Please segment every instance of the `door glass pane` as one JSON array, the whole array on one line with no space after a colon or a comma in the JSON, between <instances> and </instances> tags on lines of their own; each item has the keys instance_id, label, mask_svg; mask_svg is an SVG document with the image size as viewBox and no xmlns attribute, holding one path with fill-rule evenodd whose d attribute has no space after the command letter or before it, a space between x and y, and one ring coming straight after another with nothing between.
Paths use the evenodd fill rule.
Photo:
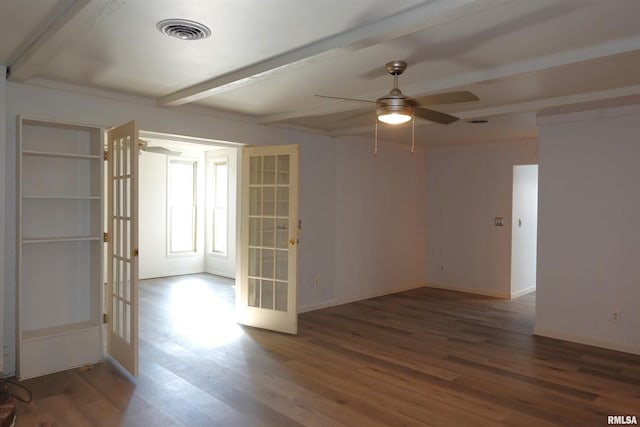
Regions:
<instances>
[{"instance_id":1,"label":"door glass pane","mask_svg":"<svg viewBox=\"0 0 640 427\"><path fill-rule=\"evenodd\" d=\"M272 309L274 308L274 281L263 280L261 283L261 308Z\"/></svg>"},{"instance_id":2,"label":"door glass pane","mask_svg":"<svg viewBox=\"0 0 640 427\"><path fill-rule=\"evenodd\" d=\"M262 264L261 277L266 278L274 278L275 268L275 250L271 249L262 249Z\"/></svg>"},{"instance_id":3,"label":"door glass pane","mask_svg":"<svg viewBox=\"0 0 640 427\"><path fill-rule=\"evenodd\" d=\"M117 294L119 298L123 298L124 296L124 270L123 265L124 267L124 262L121 260L116 260L115 263L117 263Z\"/></svg>"},{"instance_id":4,"label":"door glass pane","mask_svg":"<svg viewBox=\"0 0 640 427\"><path fill-rule=\"evenodd\" d=\"M262 163L262 157L250 157L250 185L257 185L262 184L261 174L262 172L261 161Z\"/></svg>"},{"instance_id":5,"label":"door glass pane","mask_svg":"<svg viewBox=\"0 0 640 427\"><path fill-rule=\"evenodd\" d=\"M287 311L288 307L288 284L284 282L276 282L275 287L276 285L275 294L275 309L279 311Z\"/></svg>"},{"instance_id":6,"label":"door glass pane","mask_svg":"<svg viewBox=\"0 0 640 427\"><path fill-rule=\"evenodd\" d=\"M278 218L276 221L277 226L276 241L276 247L282 249L288 249L289 231L289 223L288 219L284 219Z\"/></svg>"},{"instance_id":7,"label":"door glass pane","mask_svg":"<svg viewBox=\"0 0 640 427\"><path fill-rule=\"evenodd\" d=\"M125 220L121 219L118 222L118 254L122 257L127 259L128 255L125 251L125 240L124 236L125 228Z\"/></svg>"},{"instance_id":8,"label":"door glass pane","mask_svg":"<svg viewBox=\"0 0 640 427\"><path fill-rule=\"evenodd\" d=\"M127 302L131 302L131 264L132 263L128 262L123 265L123 277L124 275L123 285L125 289L125 295L123 295Z\"/></svg>"},{"instance_id":9,"label":"door glass pane","mask_svg":"<svg viewBox=\"0 0 640 427\"><path fill-rule=\"evenodd\" d=\"M122 150L121 167L120 169L122 177L128 175L128 164L127 160L130 154L130 150L131 138L127 136L122 139Z\"/></svg>"},{"instance_id":10,"label":"door glass pane","mask_svg":"<svg viewBox=\"0 0 640 427\"><path fill-rule=\"evenodd\" d=\"M275 248L275 218L263 218L262 247Z\"/></svg>"},{"instance_id":11,"label":"door glass pane","mask_svg":"<svg viewBox=\"0 0 640 427\"><path fill-rule=\"evenodd\" d=\"M248 305L252 307L259 307L260 303L260 292L259 279L250 278L248 284L249 289L248 292L249 298Z\"/></svg>"},{"instance_id":12,"label":"door glass pane","mask_svg":"<svg viewBox=\"0 0 640 427\"><path fill-rule=\"evenodd\" d=\"M277 158L277 184L289 184L289 155L279 155Z\"/></svg>"},{"instance_id":13,"label":"door glass pane","mask_svg":"<svg viewBox=\"0 0 640 427\"><path fill-rule=\"evenodd\" d=\"M289 187L277 187L277 216L282 217L287 217L289 212Z\"/></svg>"},{"instance_id":14,"label":"door glass pane","mask_svg":"<svg viewBox=\"0 0 640 427\"><path fill-rule=\"evenodd\" d=\"M131 308L130 304L126 304L125 307L125 311L124 326L125 334L124 338L127 343L130 343L131 339Z\"/></svg>"},{"instance_id":15,"label":"door glass pane","mask_svg":"<svg viewBox=\"0 0 640 427\"><path fill-rule=\"evenodd\" d=\"M130 178L125 178L121 180L122 186L121 193L122 203L121 208L122 216L129 217L130 215L129 199L128 190L130 186Z\"/></svg>"},{"instance_id":16,"label":"door glass pane","mask_svg":"<svg viewBox=\"0 0 640 427\"><path fill-rule=\"evenodd\" d=\"M249 276L260 276L260 249L256 248L249 248Z\"/></svg>"},{"instance_id":17,"label":"door glass pane","mask_svg":"<svg viewBox=\"0 0 640 427\"><path fill-rule=\"evenodd\" d=\"M265 216L275 216L275 187L263 187L263 210L262 214Z\"/></svg>"},{"instance_id":18,"label":"door glass pane","mask_svg":"<svg viewBox=\"0 0 640 427\"><path fill-rule=\"evenodd\" d=\"M259 216L262 212L261 208L262 198L262 188L258 187L251 187L249 191L249 196L250 200L249 205L250 205L249 210L249 216Z\"/></svg>"},{"instance_id":19,"label":"door glass pane","mask_svg":"<svg viewBox=\"0 0 640 427\"><path fill-rule=\"evenodd\" d=\"M263 183L267 185L271 185L275 184L275 179L276 157L274 156L264 156L263 161Z\"/></svg>"},{"instance_id":20,"label":"door glass pane","mask_svg":"<svg viewBox=\"0 0 640 427\"><path fill-rule=\"evenodd\" d=\"M111 318L112 329L113 333L117 333L117 324L118 326L117 318L118 320L117 313L117 300L116 298L112 296L112 310L111 314L112 320Z\"/></svg>"},{"instance_id":21,"label":"door glass pane","mask_svg":"<svg viewBox=\"0 0 640 427\"><path fill-rule=\"evenodd\" d=\"M117 228L117 223L118 221L114 218L112 218L111 223L111 230L112 228L114 234L112 237L112 245L113 253L114 255L118 255L118 249Z\"/></svg>"},{"instance_id":22,"label":"door glass pane","mask_svg":"<svg viewBox=\"0 0 640 427\"><path fill-rule=\"evenodd\" d=\"M276 279L281 280L288 280L288 251L276 250Z\"/></svg>"},{"instance_id":23,"label":"door glass pane","mask_svg":"<svg viewBox=\"0 0 640 427\"><path fill-rule=\"evenodd\" d=\"M261 228L260 226L261 222L261 218L249 218L249 246L259 246L261 242L260 237L260 232Z\"/></svg>"},{"instance_id":24,"label":"door glass pane","mask_svg":"<svg viewBox=\"0 0 640 427\"><path fill-rule=\"evenodd\" d=\"M124 304L122 300L118 300L118 317L117 315L118 323L118 336L122 338L124 335Z\"/></svg>"},{"instance_id":25,"label":"door glass pane","mask_svg":"<svg viewBox=\"0 0 640 427\"><path fill-rule=\"evenodd\" d=\"M126 258L130 258L131 256L130 240L129 239L131 235L131 221L129 220L124 220L123 223L123 231L124 235L122 236L123 246L123 256Z\"/></svg>"},{"instance_id":26,"label":"door glass pane","mask_svg":"<svg viewBox=\"0 0 640 427\"><path fill-rule=\"evenodd\" d=\"M127 184L127 180L125 178L121 178L118 180L119 188L119 194L118 214L121 218L126 216L126 203L125 196L126 198L125 188Z\"/></svg>"}]
</instances>

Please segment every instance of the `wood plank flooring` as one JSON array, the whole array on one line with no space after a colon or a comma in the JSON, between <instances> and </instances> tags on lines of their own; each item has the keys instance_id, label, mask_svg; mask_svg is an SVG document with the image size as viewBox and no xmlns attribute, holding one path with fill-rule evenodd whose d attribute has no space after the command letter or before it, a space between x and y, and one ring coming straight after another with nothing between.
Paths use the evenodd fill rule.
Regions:
<instances>
[{"instance_id":1,"label":"wood plank flooring","mask_svg":"<svg viewBox=\"0 0 640 427\"><path fill-rule=\"evenodd\" d=\"M508 301L441 290L423 288L300 315L298 337L236 326L232 319L234 293L232 281L204 274L144 281L140 288L140 377L131 382L108 362L25 381L35 397L30 404L18 404L18 426L445 426L607 426L607 415L640 415L640 357L622 353L532 336L535 294Z\"/></svg>"}]
</instances>

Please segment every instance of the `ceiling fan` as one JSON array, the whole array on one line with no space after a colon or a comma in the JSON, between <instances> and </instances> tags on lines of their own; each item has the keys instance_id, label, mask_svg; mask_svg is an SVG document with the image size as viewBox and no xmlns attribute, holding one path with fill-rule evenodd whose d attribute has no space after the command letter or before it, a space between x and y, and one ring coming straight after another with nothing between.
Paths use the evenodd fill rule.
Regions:
<instances>
[{"instance_id":1,"label":"ceiling fan","mask_svg":"<svg viewBox=\"0 0 640 427\"><path fill-rule=\"evenodd\" d=\"M397 60L386 63L386 71L394 77L394 86L387 95L381 97L374 101L341 97L318 95L316 96L325 98L361 102L375 103L377 119L388 124L399 124L404 123L416 117L443 124L448 124L457 121L459 118L448 114L425 108L424 105L436 105L476 101L480 98L468 91L462 91L450 92L414 98L404 95L398 86L398 78L407 68L407 62Z\"/></svg>"},{"instance_id":2,"label":"ceiling fan","mask_svg":"<svg viewBox=\"0 0 640 427\"><path fill-rule=\"evenodd\" d=\"M148 141L140 139L138 139L138 145L140 150L155 153L169 155L173 156L177 156L181 155L181 152L171 150L165 147L159 146L150 146Z\"/></svg>"}]
</instances>

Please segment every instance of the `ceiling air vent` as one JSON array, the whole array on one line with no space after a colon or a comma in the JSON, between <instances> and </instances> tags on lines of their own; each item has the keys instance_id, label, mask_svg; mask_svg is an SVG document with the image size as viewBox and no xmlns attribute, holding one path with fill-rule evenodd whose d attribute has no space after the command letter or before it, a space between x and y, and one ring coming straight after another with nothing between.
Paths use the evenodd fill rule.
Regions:
<instances>
[{"instance_id":1,"label":"ceiling air vent","mask_svg":"<svg viewBox=\"0 0 640 427\"><path fill-rule=\"evenodd\" d=\"M182 19L166 19L157 23L157 29L167 36L183 40L198 40L206 38L211 35L211 30L206 26L198 22Z\"/></svg>"}]
</instances>

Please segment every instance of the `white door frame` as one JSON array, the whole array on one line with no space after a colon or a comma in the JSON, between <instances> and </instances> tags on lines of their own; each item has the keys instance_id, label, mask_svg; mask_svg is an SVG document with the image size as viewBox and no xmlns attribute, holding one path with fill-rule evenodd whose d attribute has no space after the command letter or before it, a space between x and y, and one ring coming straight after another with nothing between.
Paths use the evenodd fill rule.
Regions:
<instances>
[{"instance_id":1,"label":"white door frame","mask_svg":"<svg viewBox=\"0 0 640 427\"><path fill-rule=\"evenodd\" d=\"M528 165L513 165L513 174L512 213L510 279L510 297L514 298L535 291L536 287L537 229L538 164L532 164Z\"/></svg>"}]
</instances>

